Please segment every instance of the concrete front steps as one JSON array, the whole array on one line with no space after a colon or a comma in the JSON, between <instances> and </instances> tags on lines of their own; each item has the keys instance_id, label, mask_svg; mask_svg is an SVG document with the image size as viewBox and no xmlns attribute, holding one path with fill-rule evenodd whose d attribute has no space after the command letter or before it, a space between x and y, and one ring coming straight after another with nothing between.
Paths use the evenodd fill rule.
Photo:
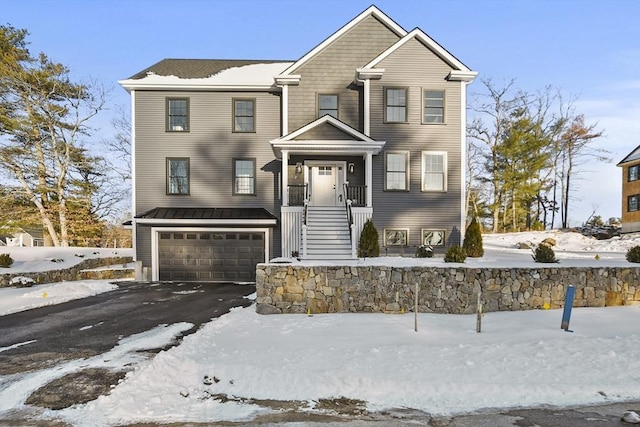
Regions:
<instances>
[{"instance_id":1,"label":"concrete front steps","mask_svg":"<svg viewBox=\"0 0 640 427\"><path fill-rule=\"evenodd\" d=\"M319 206L308 206L307 215L307 255L302 257L306 259L329 260L337 260L352 259L351 241L346 209L344 206L329 207Z\"/></svg>"}]
</instances>

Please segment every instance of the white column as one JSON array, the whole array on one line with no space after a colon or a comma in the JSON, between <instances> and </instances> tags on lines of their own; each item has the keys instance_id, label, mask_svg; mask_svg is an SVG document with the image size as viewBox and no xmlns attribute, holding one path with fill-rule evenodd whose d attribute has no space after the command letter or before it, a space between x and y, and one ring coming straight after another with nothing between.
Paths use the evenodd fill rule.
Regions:
<instances>
[{"instance_id":1,"label":"white column","mask_svg":"<svg viewBox=\"0 0 640 427\"><path fill-rule=\"evenodd\" d=\"M372 207L372 153L367 151L365 162L365 174L366 196L366 207Z\"/></svg>"},{"instance_id":2,"label":"white column","mask_svg":"<svg viewBox=\"0 0 640 427\"><path fill-rule=\"evenodd\" d=\"M135 97L136 93L135 90L131 90L131 117L130 121L131 125L130 133L131 137L131 150L130 154L131 168L131 188L132 218L132 237L133 261L137 261L137 222L135 217L138 213L136 203L136 182L137 184L136 175L136 132L135 109L136 104ZM136 281L142 278L136 277Z\"/></svg>"},{"instance_id":3,"label":"white column","mask_svg":"<svg viewBox=\"0 0 640 427\"><path fill-rule=\"evenodd\" d=\"M281 174L282 180L281 178L282 186L282 206L289 206L288 179L288 167L289 155L288 150L282 150L282 170Z\"/></svg>"},{"instance_id":4,"label":"white column","mask_svg":"<svg viewBox=\"0 0 640 427\"><path fill-rule=\"evenodd\" d=\"M282 136L288 135L288 85L282 85L282 92L281 96L282 96L281 102L282 106L281 118L282 122Z\"/></svg>"},{"instance_id":5,"label":"white column","mask_svg":"<svg viewBox=\"0 0 640 427\"><path fill-rule=\"evenodd\" d=\"M467 160L466 131L466 122L467 118L466 109L466 96L467 84L465 81L461 81L461 113L461 161L461 199L461 210L460 233L460 245L462 245L465 236L466 226L466 186Z\"/></svg>"},{"instance_id":6,"label":"white column","mask_svg":"<svg viewBox=\"0 0 640 427\"><path fill-rule=\"evenodd\" d=\"M370 80L365 78L364 83L364 133L366 136L370 136Z\"/></svg>"}]
</instances>

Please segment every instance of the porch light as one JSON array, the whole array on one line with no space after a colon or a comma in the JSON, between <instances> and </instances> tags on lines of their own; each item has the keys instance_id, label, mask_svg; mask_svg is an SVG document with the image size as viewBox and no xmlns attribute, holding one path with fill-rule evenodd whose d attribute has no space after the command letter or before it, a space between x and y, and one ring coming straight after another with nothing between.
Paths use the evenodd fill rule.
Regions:
<instances>
[{"instance_id":1,"label":"porch light","mask_svg":"<svg viewBox=\"0 0 640 427\"><path fill-rule=\"evenodd\" d=\"M348 165L348 169L349 173L354 173L354 163L349 163Z\"/></svg>"},{"instance_id":2,"label":"porch light","mask_svg":"<svg viewBox=\"0 0 640 427\"><path fill-rule=\"evenodd\" d=\"M300 174L302 171L302 164L301 162L297 162L295 168L295 172L296 174Z\"/></svg>"}]
</instances>

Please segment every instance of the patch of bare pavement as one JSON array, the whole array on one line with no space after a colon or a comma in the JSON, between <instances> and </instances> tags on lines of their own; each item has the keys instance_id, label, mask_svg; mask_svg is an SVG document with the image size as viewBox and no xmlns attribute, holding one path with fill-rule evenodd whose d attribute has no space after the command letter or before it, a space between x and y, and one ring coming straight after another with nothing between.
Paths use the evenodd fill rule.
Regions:
<instances>
[{"instance_id":1,"label":"patch of bare pavement","mask_svg":"<svg viewBox=\"0 0 640 427\"><path fill-rule=\"evenodd\" d=\"M246 399L221 395L210 395L210 398L223 402L235 401L260 406L271 411L260 415L250 421L232 422L227 421L199 423L189 422L157 423L145 422L118 425L122 427L201 427L282 426L299 427L303 426L318 427L358 427L362 426L407 427L421 426L438 427L507 427L511 426L524 427L594 427L633 426L622 421L621 416L626 411L640 412L640 402L631 402L602 405L565 408L552 407L504 410L493 412L474 413L445 417L432 416L424 412L405 408L376 412L368 412L364 401L343 398L329 399L322 399L316 402ZM47 392L30 398L33 406L0 421L2 427L19 427L23 426L44 427L75 427L60 420L38 420L35 406L54 407L48 399L55 390L51 389ZM67 403L71 403L69 395L60 382L55 388L67 396ZM93 378L101 377L103 373L95 372ZM83 403L87 398L78 398L77 403ZM77 382L86 384L86 378ZM67 378L72 382L78 379Z\"/></svg>"}]
</instances>

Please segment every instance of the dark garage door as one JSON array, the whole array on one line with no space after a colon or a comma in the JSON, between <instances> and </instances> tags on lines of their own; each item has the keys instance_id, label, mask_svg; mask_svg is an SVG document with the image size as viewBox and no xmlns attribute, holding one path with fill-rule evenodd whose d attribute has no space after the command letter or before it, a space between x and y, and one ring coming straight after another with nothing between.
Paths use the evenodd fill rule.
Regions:
<instances>
[{"instance_id":1,"label":"dark garage door","mask_svg":"<svg viewBox=\"0 0 640 427\"><path fill-rule=\"evenodd\" d=\"M158 242L159 258L159 281L178 281L182 280L195 281L255 281L255 265L265 261L265 238L264 233L256 232L218 232L204 231L202 232L160 232Z\"/></svg>"}]
</instances>

